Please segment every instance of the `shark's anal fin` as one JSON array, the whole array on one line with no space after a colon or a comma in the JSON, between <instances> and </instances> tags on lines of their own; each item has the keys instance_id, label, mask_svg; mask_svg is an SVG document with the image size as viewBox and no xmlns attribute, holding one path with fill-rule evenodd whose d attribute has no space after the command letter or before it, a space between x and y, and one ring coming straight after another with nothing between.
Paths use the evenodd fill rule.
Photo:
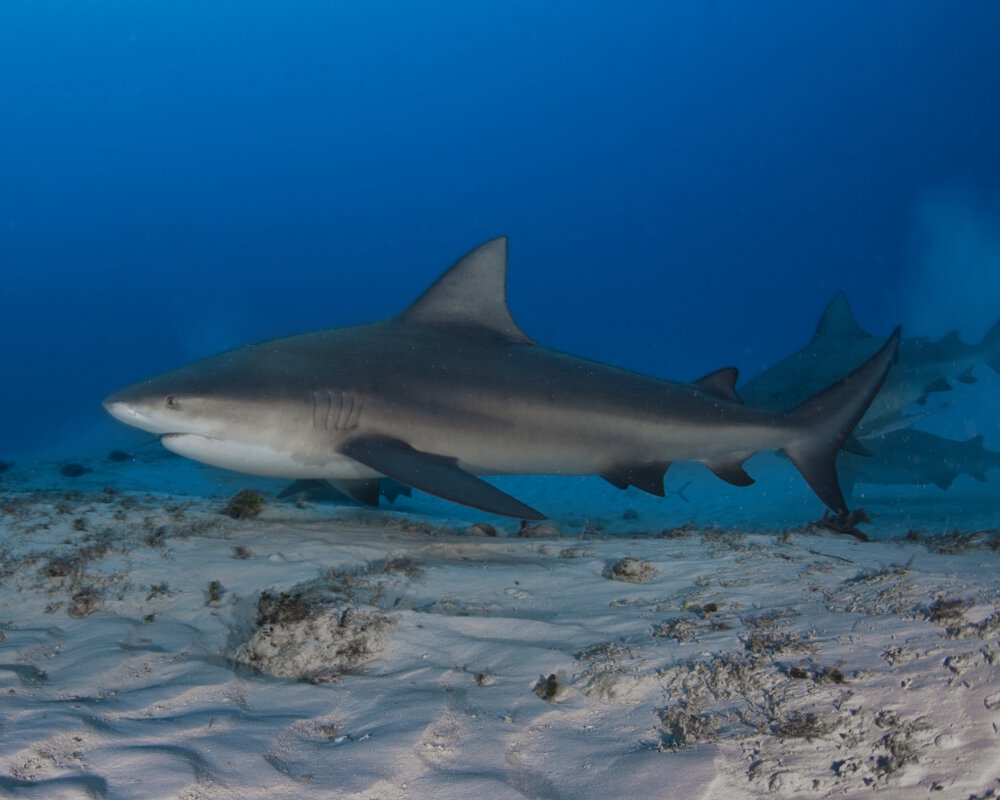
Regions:
<instances>
[{"instance_id":1,"label":"shark's anal fin","mask_svg":"<svg viewBox=\"0 0 1000 800\"><path fill-rule=\"evenodd\" d=\"M618 467L601 472L601 477L614 486L623 490L633 486L650 494L661 497L665 496L664 483L664 476L670 465L668 461L659 463L627 467Z\"/></svg>"},{"instance_id":2,"label":"shark's anal fin","mask_svg":"<svg viewBox=\"0 0 1000 800\"><path fill-rule=\"evenodd\" d=\"M390 478L444 499L496 514L524 519L545 519L544 515L485 481L461 469L454 458L418 451L402 440L381 436L361 436L347 441L338 448L342 454Z\"/></svg>"},{"instance_id":3,"label":"shark's anal fin","mask_svg":"<svg viewBox=\"0 0 1000 800\"><path fill-rule=\"evenodd\" d=\"M707 467L718 477L729 484L736 486L749 486L755 482L753 478L742 468L743 459L738 460L717 460L705 462Z\"/></svg>"}]
</instances>

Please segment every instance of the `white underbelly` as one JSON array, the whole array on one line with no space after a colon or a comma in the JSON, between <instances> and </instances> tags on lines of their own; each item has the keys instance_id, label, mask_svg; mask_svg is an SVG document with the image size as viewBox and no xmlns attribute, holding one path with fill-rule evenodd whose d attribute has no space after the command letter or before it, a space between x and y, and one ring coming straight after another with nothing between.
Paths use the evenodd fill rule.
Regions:
<instances>
[{"instance_id":1,"label":"white underbelly","mask_svg":"<svg viewBox=\"0 0 1000 800\"><path fill-rule=\"evenodd\" d=\"M192 434L168 434L161 437L161 444L167 449L178 454L209 465L255 475L294 479L366 479L381 477L378 473L354 460L338 455L331 455L331 459L316 463L305 463L301 460L293 458L291 453L260 445L213 438Z\"/></svg>"}]
</instances>

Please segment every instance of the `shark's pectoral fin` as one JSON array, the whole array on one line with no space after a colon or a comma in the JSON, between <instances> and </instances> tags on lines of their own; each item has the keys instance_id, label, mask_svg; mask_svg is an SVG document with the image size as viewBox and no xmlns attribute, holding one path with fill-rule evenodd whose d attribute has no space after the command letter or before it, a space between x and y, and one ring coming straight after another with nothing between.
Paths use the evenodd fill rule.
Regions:
<instances>
[{"instance_id":1,"label":"shark's pectoral fin","mask_svg":"<svg viewBox=\"0 0 1000 800\"><path fill-rule=\"evenodd\" d=\"M623 490L633 486L650 494L661 497L665 496L664 483L664 476L671 463L667 462L659 462L654 464L625 467L618 467L602 472L601 477L614 486Z\"/></svg>"},{"instance_id":2,"label":"shark's pectoral fin","mask_svg":"<svg viewBox=\"0 0 1000 800\"><path fill-rule=\"evenodd\" d=\"M755 482L753 478L743 469L742 464L745 458L735 460L720 460L705 462L706 466L719 478L735 486L749 486Z\"/></svg>"},{"instance_id":3,"label":"shark's pectoral fin","mask_svg":"<svg viewBox=\"0 0 1000 800\"><path fill-rule=\"evenodd\" d=\"M957 376L956 380L964 384L974 384L978 382L978 379L969 371L966 372Z\"/></svg>"},{"instance_id":4,"label":"shark's pectoral fin","mask_svg":"<svg viewBox=\"0 0 1000 800\"><path fill-rule=\"evenodd\" d=\"M418 451L401 440L380 436L363 436L346 441L339 449L342 454L390 478L444 499L496 514L525 519L545 519L544 515L500 490L491 484L461 469L454 458Z\"/></svg>"}]
</instances>

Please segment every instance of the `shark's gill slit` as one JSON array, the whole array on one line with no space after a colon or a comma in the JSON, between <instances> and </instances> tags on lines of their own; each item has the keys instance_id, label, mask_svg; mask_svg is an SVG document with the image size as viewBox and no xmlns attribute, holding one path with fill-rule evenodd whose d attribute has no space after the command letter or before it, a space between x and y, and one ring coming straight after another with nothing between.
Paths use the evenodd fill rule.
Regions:
<instances>
[{"instance_id":1,"label":"shark's gill slit","mask_svg":"<svg viewBox=\"0 0 1000 800\"><path fill-rule=\"evenodd\" d=\"M326 411L324 421L324 430L329 430L329 426L333 403L333 395L332 391L328 389L326 393L327 400L326 405Z\"/></svg>"},{"instance_id":2,"label":"shark's gill slit","mask_svg":"<svg viewBox=\"0 0 1000 800\"><path fill-rule=\"evenodd\" d=\"M353 395L349 394L342 394L344 413L338 423L338 430L346 430L350 428L350 423L354 412L355 404L355 399Z\"/></svg>"},{"instance_id":3,"label":"shark's gill slit","mask_svg":"<svg viewBox=\"0 0 1000 800\"><path fill-rule=\"evenodd\" d=\"M360 422L360 417L363 405L363 400L359 397L351 396L351 411L348 416L345 426L345 430L352 430L358 427Z\"/></svg>"}]
</instances>

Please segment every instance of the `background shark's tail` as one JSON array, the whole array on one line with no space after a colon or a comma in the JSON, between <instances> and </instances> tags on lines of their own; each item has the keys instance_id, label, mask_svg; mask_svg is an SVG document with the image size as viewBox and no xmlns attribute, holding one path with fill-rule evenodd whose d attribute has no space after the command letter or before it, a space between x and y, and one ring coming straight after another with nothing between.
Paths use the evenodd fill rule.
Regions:
<instances>
[{"instance_id":1,"label":"background shark's tail","mask_svg":"<svg viewBox=\"0 0 1000 800\"><path fill-rule=\"evenodd\" d=\"M881 387L896 354L900 333L898 327L878 352L867 361L837 383L811 397L787 414L786 418L800 434L793 442L783 448L783 452L791 459L812 489L827 506L840 515L848 512L835 467L836 455L865 413Z\"/></svg>"},{"instance_id":2,"label":"background shark's tail","mask_svg":"<svg viewBox=\"0 0 1000 800\"><path fill-rule=\"evenodd\" d=\"M1000 319L994 325L987 333L980 344L980 348L983 355L983 360L996 372L1000 373Z\"/></svg>"}]
</instances>

